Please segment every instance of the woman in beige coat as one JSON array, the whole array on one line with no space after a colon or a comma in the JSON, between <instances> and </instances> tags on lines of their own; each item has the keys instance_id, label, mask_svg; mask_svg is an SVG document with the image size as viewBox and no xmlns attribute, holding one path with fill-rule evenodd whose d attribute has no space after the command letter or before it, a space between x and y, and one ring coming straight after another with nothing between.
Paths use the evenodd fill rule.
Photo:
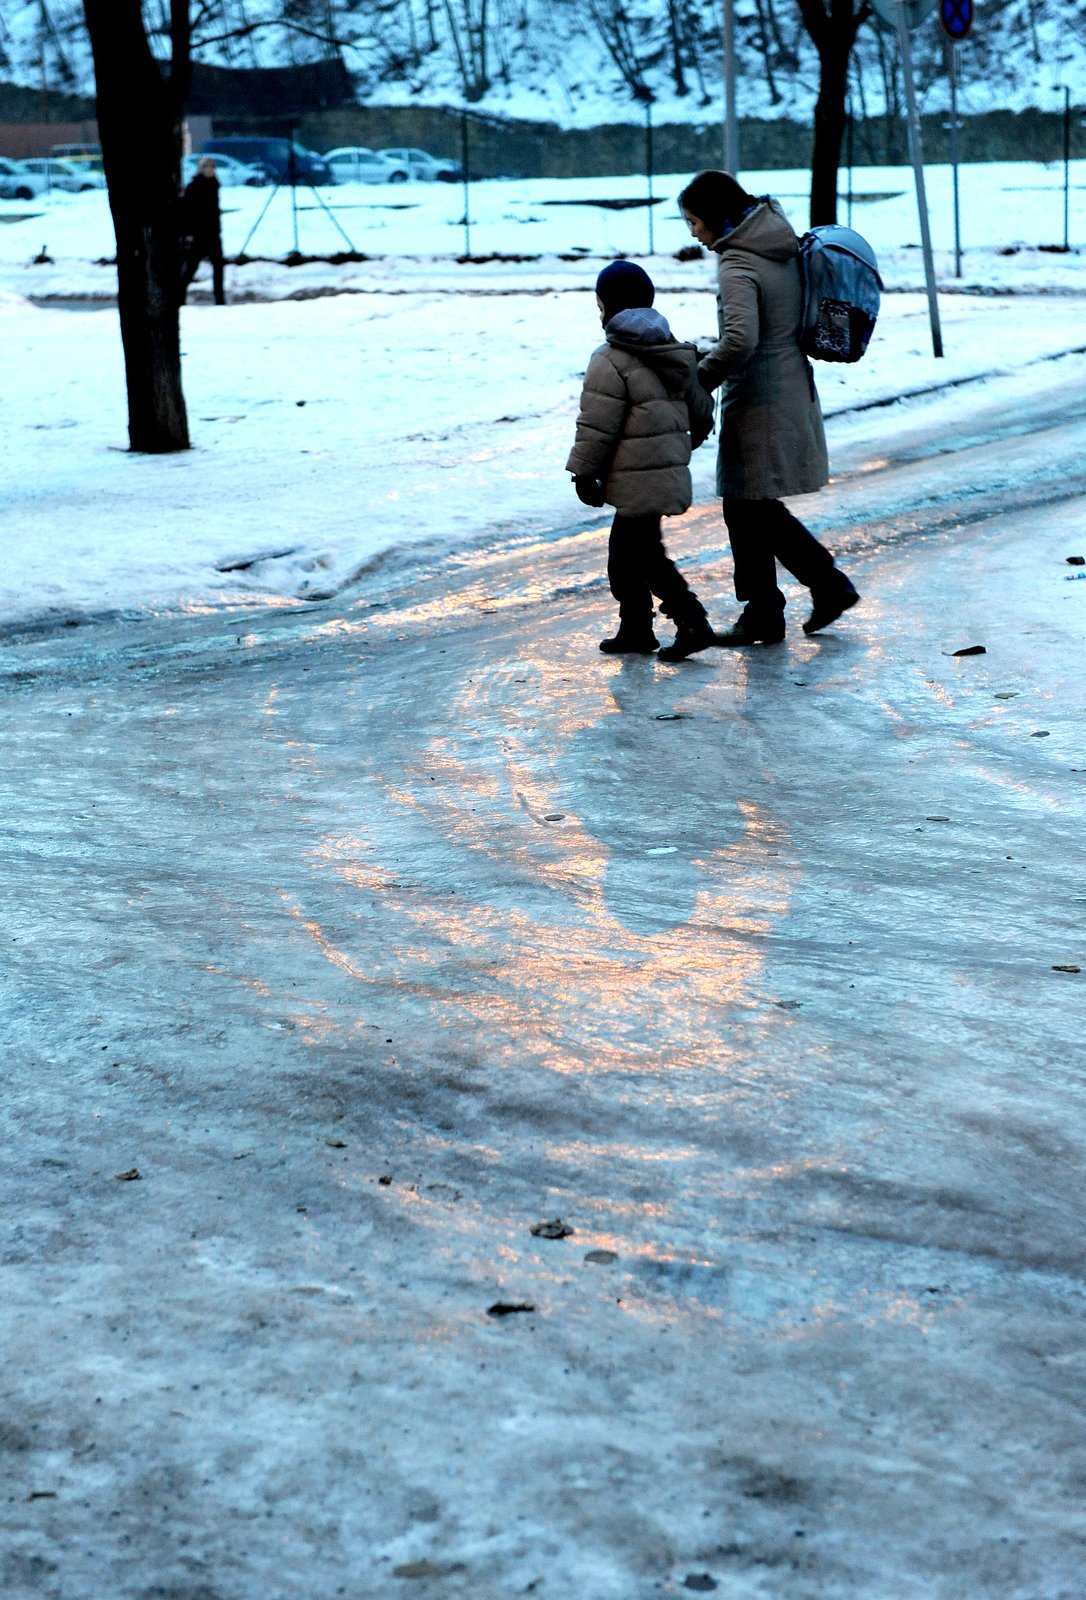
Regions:
<instances>
[{"instance_id":1,"label":"woman in beige coat","mask_svg":"<svg viewBox=\"0 0 1086 1600\"><path fill-rule=\"evenodd\" d=\"M723 391L717 480L733 555L735 594L745 607L737 622L717 638L722 644L778 643L785 637L784 598L776 583L776 560L812 592L813 609L803 628L809 634L827 626L858 600L858 593L831 556L782 502L782 497L810 493L829 481L822 415L811 368L797 341L803 303L797 237L776 200L751 196L726 172L704 171L680 195L681 209L694 237L718 254L718 342L699 364L699 376L706 389Z\"/></svg>"}]
</instances>

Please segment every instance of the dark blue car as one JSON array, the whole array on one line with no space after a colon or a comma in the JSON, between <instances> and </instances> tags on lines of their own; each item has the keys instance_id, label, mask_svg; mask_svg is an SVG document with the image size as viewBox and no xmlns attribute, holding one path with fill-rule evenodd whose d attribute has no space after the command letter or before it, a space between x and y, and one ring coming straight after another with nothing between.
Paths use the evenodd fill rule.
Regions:
<instances>
[{"instance_id":1,"label":"dark blue car","mask_svg":"<svg viewBox=\"0 0 1086 1600\"><path fill-rule=\"evenodd\" d=\"M276 183L328 184L334 181L332 171L322 157L284 137L239 136L216 137L206 140L202 147L202 153L214 156L218 154L229 156L248 165L263 168Z\"/></svg>"}]
</instances>

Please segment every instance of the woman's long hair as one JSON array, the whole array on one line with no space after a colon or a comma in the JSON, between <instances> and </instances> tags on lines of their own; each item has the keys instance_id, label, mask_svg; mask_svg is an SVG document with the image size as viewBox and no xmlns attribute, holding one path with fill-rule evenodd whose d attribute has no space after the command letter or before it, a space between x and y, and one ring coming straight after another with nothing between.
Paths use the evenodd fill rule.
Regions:
<instances>
[{"instance_id":1,"label":"woman's long hair","mask_svg":"<svg viewBox=\"0 0 1086 1600\"><path fill-rule=\"evenodd\" d=\"M729 227L734 227L745 211L758 202L756 197L751 195L727 172L711 169L700 172L684 189L679 196L679 203L684 212L700 219L712 232L715 240L721 238Z\"/></svg>"}]
</instances>

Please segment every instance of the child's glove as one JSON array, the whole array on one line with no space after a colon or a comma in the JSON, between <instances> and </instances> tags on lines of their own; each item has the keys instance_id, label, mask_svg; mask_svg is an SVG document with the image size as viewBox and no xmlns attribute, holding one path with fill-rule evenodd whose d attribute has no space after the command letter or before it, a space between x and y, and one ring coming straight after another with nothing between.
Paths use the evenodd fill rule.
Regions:
<instances>
[{"instance_id":1,"label":"child's glove","mask_svg":"<svg viewBox=\"0 0 1086 1600\"><path fill-rule=\"evenodd\" d=\"M601 507L605 504L603 486L595 477L587 475L580 475L573 478L575 490L579 500L584 504L591 507Z\"/></svg>"}]
</instances>

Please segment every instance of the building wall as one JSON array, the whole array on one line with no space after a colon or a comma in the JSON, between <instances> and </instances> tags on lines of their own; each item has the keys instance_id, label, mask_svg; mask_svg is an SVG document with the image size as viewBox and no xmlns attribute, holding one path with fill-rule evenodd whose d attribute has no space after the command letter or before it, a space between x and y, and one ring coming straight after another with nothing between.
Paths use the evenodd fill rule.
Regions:
<instances>
[{"instance_id":1,"label":"building wall","mask_svg":"<svg viewBox=\"0 0 1086 1600\"><path fill-rule=\"evenodd\" d=\"M466 114L470 170L473 176L563 177L631 174L646 171L647 135L644 121L568 131L543 123L511 122ZM301 142L321 152L337 146L419 146L439 156L462 160L464 122L460 113L432 108L357 107L316 113L301 119L296 132ZM1059 160L1063 149L1063 120L1060 114L1029 110L1020 113L996 111L964 119L958 143L961 161ZM809 163L813 136L809 126L785 121L740 120L740 152L744 171L803 167ZM722 135L720 123L664 125L653 130L653 171L684 172L722 165ZM842 165L847 164L850 147L855 166L907 163L909 157L903 121L878 117L856 125L842 152ZM941 113L921 118L926 161L949 161L948 118ZM1086 156L1086 129L1081 108L1071 118L1072 155Z\"/></svg>"},{"instance_id":2,"label":"building wall","mask_svg":"<svg viewBox=\"0 0 1086 1600\"><path fill-rule=\"evenodd\" d=\"M0 123L0 155L16 160L36 156L47 156L54 145L76 143L98 143L97 121L91 119L84 121L62 122L26 122Z\"/></svg>"}]
</instances>

